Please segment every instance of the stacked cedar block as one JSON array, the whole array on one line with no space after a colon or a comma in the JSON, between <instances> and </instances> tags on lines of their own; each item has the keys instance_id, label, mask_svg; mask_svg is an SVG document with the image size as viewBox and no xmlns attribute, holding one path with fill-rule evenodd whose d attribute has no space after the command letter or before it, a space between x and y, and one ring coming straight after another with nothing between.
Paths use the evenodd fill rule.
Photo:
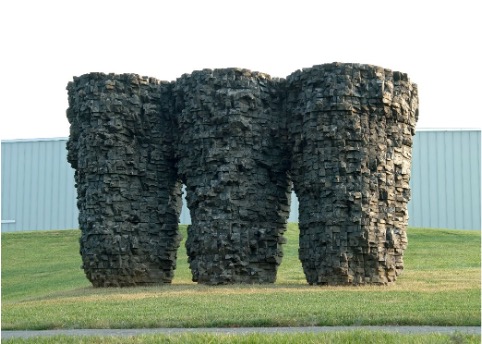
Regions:
<instances>
[{"instance_id":1,"label":"stacked cedar block","mask_svg":"<svg viewBox=\"0 0 482 344\"><path fill-rule=\"evenodd\" d=\"M281 260L292 185L300 201L299 217L300 239L299 256L309 284L386 284L394 281L403 268L403 253L407 246L408 204L412 141L418 116L418 97L416 85L410 82L406 74L370 65L331 63L297 71L284 79L272 78L265 74L236 68L194 71L170 83L132 74L112 74L92 73L77 77L68 85L69 107L67 114L71 127L67 158L74 169L78 194L79 219L82 235L80 240L84 271L94 286L126 286L172 282L180 239L178 221L181 204L181 185L185 183L192 224L188 228L187 249L193 280L205 284L248 283L273 283Z\"/></svg>"}]
</instances>

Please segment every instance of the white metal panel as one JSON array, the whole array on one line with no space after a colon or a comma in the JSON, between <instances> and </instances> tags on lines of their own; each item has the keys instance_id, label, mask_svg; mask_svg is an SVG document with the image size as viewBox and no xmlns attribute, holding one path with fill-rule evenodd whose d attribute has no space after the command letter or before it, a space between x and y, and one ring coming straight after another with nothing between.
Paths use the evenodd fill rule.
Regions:
<instances>
[{"instance_id":1,"label":"white metal panel","mask_svg":"<svg viewBox=\"0 0 482 344\"><path fill-rule=\"evenodd\" d=\"M186 196L186 188L183 184L182 192L183 190L182 201L182 208L181 210L179 222L182 224L191 224L191 220L189 208L187 206L187 202L185 198Z\"/></svg>"},{"instance_id":2,"label":"white metal panel","mask_svg":"<svg viewBox=\"0 0 482 344\"><path fill-rule=\"evenodd\" d=\"M21 140L2 141L2 210L1 214L2 224L2 232L30 230L78 228L78 211L76 205L76 193L74 179L74 172L66 161L67 152L65 148L67 138L59 139Z\"/></svg>"},{"instance_id":3,"label":"white metal panel","mask_svg":"<svg viewBox=\"0 0 482 344\"><path fill-rule=\"evenodd\" d=\"M432 227L462 229L481 229L481 130L419 130L414 138L411 184L412 190L412 199L409 204L410 226L419 227ZM20 140L2 141L1 191L2 203L2 231L78 228L76 200L73 172L66 160L66 138L58 139ZM293 192L289 222L298 222L298 200ZM180 223L189 224L191 218L184 199Z\"/></svg>"},{"instance_id":4,"label":"white metal panel","mask_svg":"<svg viewBox=\"0 0 482 344\"><path fill-rule=\"evenodd\" d=\"M481 229L481 130L418 130L414 138L411 179L412 198L408 205L409 213L409 225L413 227L426 227L460 229ZM293 192L291 210L289 222L298 222L299 204L296 196Z\"/></svg>"},{"instance_id":5,"label":"white metal panel","mask_svg":"<svg viewBox=\"0 0 482 344\"><path fill-rule=\"evenodd\" d=\"M429 227L463 229L481 229L481 130L419 130L414 139L411 183L412 199L409 205L409 225L415 227Z\"/></svg>"}]
</instances>

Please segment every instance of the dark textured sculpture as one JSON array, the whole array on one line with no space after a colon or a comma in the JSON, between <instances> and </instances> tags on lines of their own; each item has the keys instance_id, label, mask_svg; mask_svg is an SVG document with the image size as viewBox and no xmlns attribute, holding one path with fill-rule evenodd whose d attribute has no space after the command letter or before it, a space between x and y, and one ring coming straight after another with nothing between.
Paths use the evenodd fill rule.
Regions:
<instances>
[{"instance_id":1,"label":"dark textured sculpture","mask_svg":"<svg viewBox=\"0 0 482 344\"><path fill-rule=\"evenodd\" d=\"M292 145L292 164L291 171L295 190L300 202L300 244L299 255L309 284L343 284L384 283L393 282L403 267L403 252L407 245L406 228L408 224L407 205L410 198L409 185L412 139L418 114L418 98L416 86L410 83L406 75L374 66L349 64L327 64L296 72L287 78L287 112L290 116L289 135Z\"/></svg>"},{"instance_id":2,"label":"dark textured sculpture","mask_svg":"<svg viewBox=\"0 0 482 344\"><path fill-rule=\"evenodd\" d=\"M286 140L280 140L279 134L286 127L278 83L265 75L239 69L198 71L180 78L175 85L176 102L182 110L176 116L180 133L177 147L180 178L187 188L187 200L191 215L192 224L189 228L186 246L194 281L211 284L237 282L275 282L276 272L282 256L281 248L282 236L289 213L290 183L287 173L289 161Z\"/></svg>"},{"instance_id":3,"label":"dark textured sculpture","mask_svg":"<svg viewBox=\"0 0 482 344\"><path fill-rule=\"evenodd\" d=\"M176 133L169 112L169 102L162 95L169 92L170 84L161 84L157 80L130 74L119 75L93 73L76 78L68 87L70 106L66 114L72 126L68 143L68 159L75 170L75 177L78 196L79 222L81 230L80 249L85 273L94 286L123 286L170 282L175 268L177 251L181 238L177 228L181 205L181 185L178 180L174 162L174 140Z\"/></svg>"},{"instance_id":4,"label":"dark textured sculpture","mask_svg":"<svg viewBox=\"0 0 482 344\"><path fill-rule=\"evenodd\" d=\"M93 286L124 286L171 282L180 238L177 227L181 201L181 183L185 184L192 222L186 243L193 280L204 284L274 282L281 259L292 183L300 201L300 259L309 284L386 284L394 281L403 267L403 253L407 244L406 234L412 138L418 114L418 98L416 85L409 82L406 74L368 65L333 63L293 72L287 79L273 79L264 74L236 68L197 71L169 83L133 74L120 75L96 73L86 74L69 83L69 108L67 113L71 126L68 159L76 173L83 267Z\"/></svg>"}]
</instances>

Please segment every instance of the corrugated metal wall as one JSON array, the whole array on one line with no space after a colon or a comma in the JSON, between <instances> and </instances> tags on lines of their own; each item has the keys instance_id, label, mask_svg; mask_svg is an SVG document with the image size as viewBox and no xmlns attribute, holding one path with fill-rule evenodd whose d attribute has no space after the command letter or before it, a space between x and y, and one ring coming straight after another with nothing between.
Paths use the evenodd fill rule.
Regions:
<instances>
[{"instance_id":1,"label":"corrugated metal wall","mask_svg":"<svg viewBox=\"0 0 482 344\"><path fill-rule=\"evenodd\" d=\"M428 227L466 229L481 229L481 130L434 130L432 131L420 131L415 135L412 156L412 169L411 178L412 200L409 204L409 225L415 227Z\"/></svg>"},{"instance_id":2,"label":"corrugated metal wall","mask_svg":"<svg viewBox=\"0 0 482 344\"><path fill-rule=\"evenodd\" d=\"M481 229L481 130L472 130L424 131L417 131L414 143L411 181L412 189L412 200L409 204L410 226L464 229ZM2 176L1 180L2 218L2 232L7 231L78 228L76 201L76 192L74 186L73 172L66 160L65 139L2 141ZM289 222L298 222L298 199L293 195ZM180 223L190 223L189 212L184 202Z\"/></svg>"},{"instance_id":3,"label":"corrugated metal wall","mask_svg":"<svg viewBox=\"0 0 482 344\"><path fill-rule=\"evenodd\" d=\"M74 174L66 160L66 138L60 139L2 141L1 148L1 188L1 218L2 222L1 227L2 232L13 231L78 228L78 213L76 205L76 191L74 185Z\"/></svg>"}]
</instances>

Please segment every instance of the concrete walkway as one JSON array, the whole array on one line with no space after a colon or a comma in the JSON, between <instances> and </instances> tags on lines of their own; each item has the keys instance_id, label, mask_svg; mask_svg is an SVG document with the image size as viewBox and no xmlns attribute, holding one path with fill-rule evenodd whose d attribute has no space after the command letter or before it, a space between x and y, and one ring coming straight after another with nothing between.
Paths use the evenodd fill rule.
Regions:
<instances>
[{"instance_id":1,"label":"concrete walkway","mask_svg":"<svg viewBox=\"0 0 482 344\"><path fill-rule=\"evenodd\" d=\"M481 334L481 328L469 326L457 327L453 326L449 327L431 326L331 326L324 326L320 327L267 327L245 328L163 328L141 329L79 329L57 330L29 331L1 331L1 339L18 338L25 338L41 336L69 335L74 336L133 336L147 334L167 334L200 333L233 334L266 333L268 334L279 333L313 333L343 331L363 330L374 331L383 331L402 334L423 333L432 333L451 334L455 333L470 334Z\"/></svg>"}]
</instances>

